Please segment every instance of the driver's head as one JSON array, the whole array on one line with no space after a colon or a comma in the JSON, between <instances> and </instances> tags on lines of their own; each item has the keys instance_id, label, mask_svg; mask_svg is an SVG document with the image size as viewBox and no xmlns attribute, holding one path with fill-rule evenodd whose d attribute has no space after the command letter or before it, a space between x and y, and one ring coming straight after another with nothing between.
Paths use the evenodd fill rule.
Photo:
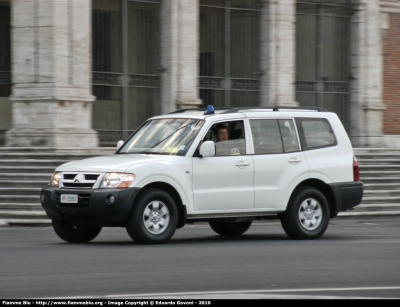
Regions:
<instances>
[{"instance_id":1,"label":"driver's head","mask_svg":"<svg viewBox=\"0 0 400 307\"><path fill-rule=\"evenodd\" d=\"M214 133L216 137L218 142L221 141L225 141L229 139L229 135L228 130L226 126L222 124L218 124L214 129Z\"/></svg>"}]
</instances>

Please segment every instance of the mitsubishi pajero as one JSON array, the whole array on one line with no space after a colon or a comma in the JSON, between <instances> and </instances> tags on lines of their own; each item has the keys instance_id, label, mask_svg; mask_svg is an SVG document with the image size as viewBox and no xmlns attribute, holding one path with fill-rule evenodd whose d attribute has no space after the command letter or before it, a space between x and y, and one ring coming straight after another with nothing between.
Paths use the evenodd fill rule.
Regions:
<instances>
[{"instance_id":1,"label":"mitsubishi pajero","mask_svg":"<svg viewBox=\"0 0 400 307\"><path fill-rule=\"evenodd\" d=\"M145 122L126 140L118 142L115 154L65 163L57 168L51 178L49 185L41 190L41 203L51 221L55 232L63 240L69 242L89 242L97 236L103 227L124 227L134 241L141 244L164 243L171 239L177 229L189 223L207 222L213 231L222 236L238 236L246 232L254 220L278 217L286 234L293 239L317 239L324 234L331 218L360 204L363 194L363 184L360 180L358 164L349 138L337 115L322 108L292 107L266 107L238 108L215 110L210 105L208 110L179 110L166 115L152 117ZM216 126L227 128L228 140L217 141Z\"/></svg>"}]
</instances>

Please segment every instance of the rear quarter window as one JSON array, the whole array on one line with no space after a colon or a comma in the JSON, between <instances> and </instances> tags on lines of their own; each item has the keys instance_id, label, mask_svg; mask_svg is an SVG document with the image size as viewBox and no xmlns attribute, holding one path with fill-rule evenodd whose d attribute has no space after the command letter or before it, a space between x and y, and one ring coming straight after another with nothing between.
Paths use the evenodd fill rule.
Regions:
<instances>
[{"instance_id":1,"label":"rear quarter window","mask_svg":"<svg viewBox=\"0 0 400 307\"><path fill-rule=\"evenodd\" d=\"M327 147L336 146L337 142L336 138L330 124L328 120L319 118L296 118L296 122L303 150L309 150Z\"/></svg>"}]
</instances>

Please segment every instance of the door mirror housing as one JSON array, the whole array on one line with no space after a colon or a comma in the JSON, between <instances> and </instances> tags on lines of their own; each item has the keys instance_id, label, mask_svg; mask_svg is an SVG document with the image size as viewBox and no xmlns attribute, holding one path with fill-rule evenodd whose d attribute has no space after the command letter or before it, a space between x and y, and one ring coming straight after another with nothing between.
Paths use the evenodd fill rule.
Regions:
<instances>
[{"instance_id":1,"label":"door mirror housing","mask_svg":"<svg viewBox=\"0 0 400 307\"><path fill-rule=\"evenodd\" d=\"M123 140L119 140L117 143L117 151L124 143L124 141Z\"/></svg>"},{"instance_id":2,"label":"door mirror housing","mask_svg":"<svg viewBox=\"0 0 400 307\"><path fill-rule=\"evenodd\" d=\"M208 157L215 156L216 151L215 148L215 143L212 141L205 141L200 147L200 148L199 152L201 157Z\"/></svg>"}]
</instances>

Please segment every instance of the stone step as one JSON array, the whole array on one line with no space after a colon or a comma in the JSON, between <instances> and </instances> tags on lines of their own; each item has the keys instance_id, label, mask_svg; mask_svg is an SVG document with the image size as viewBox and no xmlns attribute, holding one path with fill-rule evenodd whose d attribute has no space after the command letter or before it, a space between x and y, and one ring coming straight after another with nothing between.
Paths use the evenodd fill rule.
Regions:
<instances>
[{"instance_id":1,"label":"stone step","mask_svg":"<svg viewBox=\"0 0 400 307\"><path fill-rule=\"evenodd\" d=\"M14 203L12 202L19 203L32 203L30 204L40 203L40 195L38 192L37 195L0 195L0 204L9 203Z\"/></svg>"},{"instance_id":2,"label":"stone step","mask_svg":"<svg viewBox=\"0 0 400 307\"><path fill-rule=\"evenodd\" d=\"M364 172L373 171L380 171L384 173L387 171L395 171L400 172L400 165L389 165L391 164L381 165L372 164L370 165L366 165L360 166L360 173Z\"/></svg>"},{"instance_id":3,"label":"stone step","mask_svg":"<svg viewBox=\"0 0 400 307\"><path fill-rule=\"evenodd\" d=\"M6 153L0 153L0 159L9 160L42 160L40 159L47 160L56 160L69 161L86 159L88 158L100 156L104 156L105 154L100 153L95 155L91 154L86 155L78 154L73 155L63 154L59 153L59 154L28 154Z\"/></svg>"},{"instance_id":4,"label":"stone step","mask_svg":"<svg viewBox=\"0 0 400 307\"><path fill-rule=\"evenodd\" d=\"M46 153L55 154L59 153L64 154L96 154L100 152L107 153L113 153L116 151L116 147L89 147L85 148L81 147L12 147L0 146L0 154L5 153Z\"/></svg>"},{"instance_id":5,"label":"stone step","mask_svg":"<svg viewBox=\"0 0 400 307\"><path fill-rule=\"evenodd\" d=\"M390 159L392 158L385 159L379 158L375 159L371 158L372 159L357 159L358 162L360 167L371 165L400 165L400 159Z\"/></svg>"},{"instance_id":6,"label":"stone step","mask_svg":"<svg viewBox=\"0 0 400 307\"><path fill-rule=\"evenodd\" d=\"M364 189L363 197L400 197L400 190L386 190L388 189L382 190L370 190L366 189L365 191Z\"/></svg>"},{"instance_id":7,"label":"stone step","mask_svg":"<svg viewBox=\"0 0 400 307\"><path fill-rule=\"evenodd\" d=\"M44 210L40 211L36 211L30 210L26 211L20 210L0 210L0 220L3 219L15 218L20 219L48 219L48 218Z\"/></svg>"},{"instance_id":8,"label":"stone step","mask_svg":"<svg viewBox=\"0 0 400 307\"><path fill-rule=\"evenodd\" d=\"M361 181L364 177L398 177L399 173L399 171L394 171L388 170L382 171L374 170L370 170L364 171L366 170L360 170Z\"/></svg>"},{"instance_id":9,"label":"stone step","mask_svg":"<svg viewBox=\"0 0 400 307\"><path fill-rule=\"evenodd\" d=\"M79 152L75 153L57 152L52 153L50 152L4 152L6 153L0 151L0 159L12 159L16 160L33 159L57 160L80 160L97 156L112 155L116 152L115 151L111 152L105 152L99 151L95 153L85 153Z\"/></svg>"},{"instance_id":10,"label":"stone step","mask_svg":"<svg viewBox=\"0 0 400 307\"><path fill-rule=\"evenodd\" d=\"M41 188L47 186L48 186L49 182L50 176L45 178L48 180L0 180L0 188L22 188L26 187L33 188ZM2 176L0 173L0 178L2 178Z\"/></svg>"},{"instance_id":11,"label":"stone step","mask_svg":"<svg viewBox=\"0 0 400 307\"><path fill-rule=\"evenodd\" d=\"M40 173L44 173L48 174L48 173L52 174L57 166L53 165L55 166L0 166L0 174L3 173L32 173L36 174Z\"/></svg>"},{"instance_id":12,"label":"stone step","mask_svg":"<svg viewBox=\"0 0 400 307\"><path fill-rule=\"evenodd\" d=\"M357 161L360 163L369 163L372 161L377 160L394 160L399 159L400 155L400 154L387 154L389 155L378 154L374 155L372 154L368 156L361 155L363 156L357 155L356 154Z\"/></svg>"},{"instance_id":13,"label":"stone step","mask_svg":"<svg viewBox=\"0 0 400 307\"><path fill-rule=\"evenodd\" d=\"M371 155L395 155L400 156L400 149L398 148L353 148L353 151L356 156Z\"/></svg>"},{"instance_id":14,"label":"stone step","mask_svg":"<svg viewBox=\"0 0 400 307\"><path fill-rule=\"evenodd\" d=\"M49 182L52 174L54 172L50 172L48 173L0 173L0 178L5 181L10 180L17 181L23 179L23 180L32 181L45 181Z\"/></svg>"},{"instance_id":15,"label":"stone step","mask_svg":"<svg viewBox=\"0 0 400 307\"><path fill-rule=\"evenodd\" d=\"M389 191L397 190L395 191L399 190L399 183L387 183L389 182L381 183L365 183L364 181L364 193L365 191L384 190L391 190Z\"/></svg>"},{"instance_id":16,"label":"stone step","mask_svg":"<svg viewBox=\"0 0 400 307\"><path fill-rule=\"evenodd\" d=\"M364 151L354 150L353 148L353 152L357 159L365 158L378 157L389 157L398 158L400 155L400 149L392 150L376 150Z\"/></svg>"},{"instance_id":17,"label":"stone step","mask_svg":"<svg viewBox=\"0 0 400 307\"><path fill-rule=\"evenodd\" d=\"M400 177L396 177L394 176L392 177L362 177L361 180L364 184L373 184L378 183L376 184L383 183L390 183L388 184L395 183L399 183L400 181Z\"/></svg>"},{"instance_id":18,"label":"stone step","mask_svg":"<svg viewBox=\"0 0 400 307\"><path fill-rule=\"evenodd\" d=\"M39 167L46 166L55 168L58 166L70 161L71 160L45 159L3 159L3 157L0 157L0 166L12 166L15 168L17 168L21 166L34 166Z\"/></svg>"},{"instance_id":19,"label":"stone step","mask_svg":"<svg viewBox=\"0 0 400 307\"><path fill-rule=\"evenodd\" d=\"M400 196L363 196L361 204L363 205L370 204L387 204L400 203Z\"/></svg>"},{"instance_id":20,"label":"stone step","mask_svg":"<svg viewBox=\"0 0 400 307\"><path fill-rule=\"evenodd\" d=\"M13 195L17 197L19 196L34 195L40 195L41 188L23 187L0 187L0 195Z\"/></svg>"},{"instance_id":21,"label":"stone step","mask_svg":"<svg viewBox=\"0 0 400 307\"><path fill-rule=\"evenodd\" d=\"M390 154L386 155L378 154L374 155L372 154L368 156L364 156L356 155L356 158L359 163L370 163L371 161L378 160L394 160L399 159L400 155L400 154Z\"/></svg>"},{"instance_id":22,"label":"stone step","mask_svg":"<svg viewBox=\"0 0 400 307\"><path fill-rule=\"evenodd\" d=\"M22 203L10 202L8 203L0 203L0 210L4 210L25 211L42 211L44 210L42 206L39 202L35 203Z\"/></svg>"}]
</instances>

